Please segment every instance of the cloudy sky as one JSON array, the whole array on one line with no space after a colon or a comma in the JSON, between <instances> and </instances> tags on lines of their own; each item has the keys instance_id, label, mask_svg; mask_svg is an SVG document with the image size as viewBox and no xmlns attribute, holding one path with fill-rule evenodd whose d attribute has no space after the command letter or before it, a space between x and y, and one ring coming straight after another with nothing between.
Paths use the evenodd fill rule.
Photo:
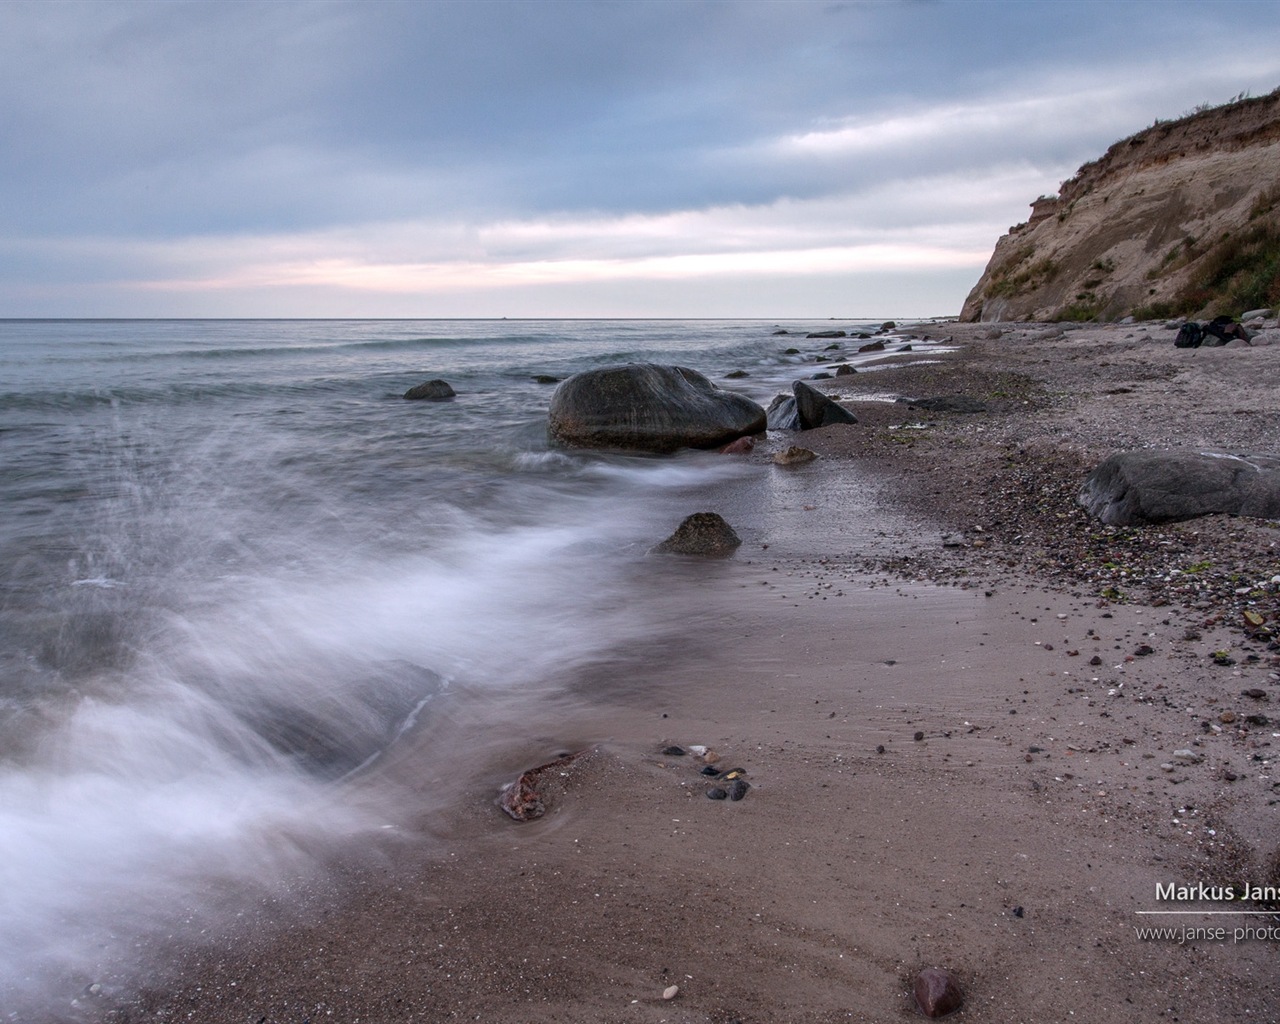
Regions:
<instances>
[{"instance_id":1,"label":"cloudy sky","mask_svg":"<svg viewBox=\"0 0 1280 1024\"><path fill-rule=\"evenodd\" d=\"M0 2L0 316L630 316L865 317L955 314L1002 232L1027 216L1029 204L1119 138L1197 106L1280 87L1280 4L1229 2L900 0L896 2L647 2L640 0L405 2Z\"/></svg>"}]
</instances>

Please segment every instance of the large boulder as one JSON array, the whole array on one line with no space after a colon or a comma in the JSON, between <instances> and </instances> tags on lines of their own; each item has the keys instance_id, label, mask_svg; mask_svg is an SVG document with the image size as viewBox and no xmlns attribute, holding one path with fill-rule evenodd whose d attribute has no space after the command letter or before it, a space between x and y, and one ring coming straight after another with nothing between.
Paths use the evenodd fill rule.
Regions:
<instances>
[{"instance_id":1,"label":"large boulder","mask_svg":"<svg viewBox=\"0 0 1280 1024\"><path fill-rule=\"evenodd\" d=\"M433 379L412 387L404 393L404 398L410 400L443 401L455 397L455 391L447 382L441 379Z\"/></svg>"},{"instance_id":2,"label":"large boulder","mask_svg":"<svg viewBox=\"0 0 1280 1024\"><path fill-rule=\"evenodd\" d=\"M1140 450L1113 454L1099 465L1084 482L1077 499L1080 505L1107 525L1128 525L1180 521L1218 512L1262 518L1280 518L1280 455L1243 455Z\"/></svg>"},{"instance_id":3,"label":"large boulder","mask_svg":"<svg viewBox=\"0 0 1280 1024\"><path fill-rule=\"evenodd\" d=\"M578 447L635 449L654 452L670 452L683 447L708 448L720 446L742 436L763 432L766 428L766 410L744 396L720 389L701 373L683 367L640 363L584 371L567 379L554 391L549 410L549 429L553 440Z\"/></svg>"}]
</instances>

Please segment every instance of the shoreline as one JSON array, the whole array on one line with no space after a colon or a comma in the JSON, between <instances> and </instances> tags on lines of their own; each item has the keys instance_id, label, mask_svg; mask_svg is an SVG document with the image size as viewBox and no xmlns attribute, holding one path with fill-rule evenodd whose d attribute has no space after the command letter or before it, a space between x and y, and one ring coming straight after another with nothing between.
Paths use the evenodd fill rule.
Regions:
<instances>
[{"instance_id":1,"label":"shoreline","mask_svg":"<svg viewBox=\"0 0 1280 1024\"><path fill-rule=\"evenodd\" d=\"M1159 530L1183 560L1210 561L1196 592L1177 596L1154 562L1128 565L1126 600L1100 598L1093 552L1143 554L1143 536L1092 527L1064 503L1080 465L1129 443L1244 445L1279 435L1270 389L1280 348L1178 351L1153 325L1060 332L1060 328L941 324L963 348L938 363L823 382L855 407L862 424L770 439L751 459L799 442L822 457L784 478L760 530L786 532L788 541L704 570L685 565L642 572L638 612L653 617L652 639L517 701L461 701L428 721L361 789L391 828L334 855L333 874L260 901L224 939L202 948L157 948L155 981L138 996L91 993L59 1020L342 1021L880 1021L914 1016L908 989L925 966L953 969L967 992L961 1020L1235 1020L1280 1005L1269 943L1139 940L1136 912L1158 909L1157 884L1280 883L1280 812L1269 769L1272 728L1245 724L1280 698L1274 652L1235 625L1231 574L1278 572L1275 528L1219 517ZM589 747L559 781L546 817L515 824L495 807L496 788L527 767ZM709 801L693 759L662 754L669 745L708 744L752 784L742 801ZM883 388L980 395L993 404L988 414L934 414L856 397ZM871 488L883 534L869 553L841 544L841 496ZM1224 386L1243 415L1203 408L1203 395ZM1245 655L1229 668L1206 657L1223 644ZM941 537L957 530L964 544L945 548Z\"/></svg>"}]
</instances>

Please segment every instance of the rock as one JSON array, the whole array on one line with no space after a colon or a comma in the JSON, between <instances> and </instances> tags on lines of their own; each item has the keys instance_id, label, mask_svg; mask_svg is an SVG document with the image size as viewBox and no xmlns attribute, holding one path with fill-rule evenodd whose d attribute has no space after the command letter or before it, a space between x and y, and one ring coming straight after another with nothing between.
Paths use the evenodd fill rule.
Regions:
<instances>
[{"instance_id":1,"label":"rock","mask_svg":"<svg viewBox=\"0 0 1280 1024\"><path fill-rule=\"evenodd\" d=\"M837 351L842 347L838 342L834 342L824 348L824 351Z\"/></svg>"},{"instance_id":2,"label":"rock","mask_svg":"<svg viewBox=\"0 0 1280 1024\"><path fill-rule=\"evenodd\" d=\"M766 411L766 419L768 430L790 430L794 431L802 429L794 397L780 394L771 401Z\"/></svg>"},{"instance_id":3,"label":"rock","mask_svg":"<svg viewBox=\"0 0 1280 1024\"><path fill-rule=\"evenodd\" d=\"M676 998L679 992L679 987L676 985L672 985L664 989L662 997L663 999L668 1001Z\"/></svg>"},{"instance_id":4,"label":"rock","mask_svg":"<svg viewBox=\"0 0 1280 1024\"><path fill-rule=\"evenodd\" d=\"M1242 691L1242 695L1257 700L1263 700L1267 699L1267 692L1260 688L1251 688Z\"/></svg>"},{"instance_id":5,"label":"rock","mask_svg":"<svg viewBox=\"0 0 1280 1024\"><path fill-rule=\"evenodd\" d=\"M509 816L518 821L528 821L542 816L546 809L545 801L539 787L542 778L547 772L561 769L589 751L589 749L565 755L552 761L522 773L515 781L504 788L499 799L499 805Z\"/></svg>"},{"instance_id":6,"label":"rock","mask_svg":"<svg viewBox=\"0 0 1280 1024\"><path fill-rule=\"evenodd\" d=\"M547 385L552 384L557 384L561 382L562 378L553 375L539 374L532 378L535 383Z\"/></svg>"},{"instance_id":7,"label":"rock","mask_svg":"<svg viewBox=\"0 0 1280 1024\"><path fill-rule=\"evenodd\" d=\"M877 340L861 346L856 350L861 353L877 352L885 350L885 344L883 340Z\"/></svg>"},{"instance_id":8,"label":"rock","mask_svg":"<svg viewBox=\"0 0 1280 1024\"><path fill-rule=\"evenodd\" d=\"M808 449L797 446L792 446L774 455L773 460L775 464L787 466L804 464L818 458L816 453Z\"/></svg>"},{"instance_id":9,"label":"rock","mask_svg":"<svg viewBox=\"0 0 1280 1024\"><path fill-rule=\"evenodd\" d=\"M829 372L821 371L811 375L810 379L815 380L832 379L833 375Z\"/></svg>"},{"instance_id":10,"label":"rock","mask_svg":"<svg viewBox=\"0 0 1280 1024\"><path fill-rule=\"evenodd\" d=\"M1267 308L1255 309L1247 311L1241 314L1240 318L1242 321L1256 319L1268 319L1275 315L1274 310Z\"/></svg>"},{"instance_id":11,"label":"rock","mask_svg":"<svg viewBox=\"0 0 1280 1024\"><path fill-rule=\"evenodd\" d=\"M728 796L731 801L739 801L743 799L750 788L750 784L743 779L739 778L733 780L728 791Z\"/></svg>"},{"instance_id":12,"label":"rock","mask_svg":"<svg viewBox=\"0 0 1280 1024\"><path fill-rule=\"evenodd\" d=\"M1101 666L1103 663L1102 657L1095 655L1090 658L1089 664L1094 667Z\"/></svg>"},{"instance_id":13,"label":"rock","mask_svg":"<svg viewBox=\"0 0 1280 1024\"><path fill-rule=\"evenodd\" d=\"M810 332L805 337L809 339L826 339L843 338L847 337L846 332L841 330L826 330L828 331Z\"/></svg>"},{"instance_id":14,"label":"rock","mask_svg":"<svg viewBox=\"0 0 1280 1024\"><path fill-rule=\"evenodd\" d=\"M926 968L920 972L915 981L914 993L917 1004L924 1016L931 1018L943 1017L959 1009L963 1001L963 993L958 981L950 972L939 968Z\"/></svg>"},{"instance_id":15,"label":"rock","mask_svg":"<svg viewBox=\"0 0 1280 1024\"><path fill-rule=\"evenodd\" d=\"M1142 644L1134 650L1134 656L1148 656L1155 653L1154 648L1147 644Z\"/></svg>"},{"instance_id":16,"label":"rock","mask_svg":"<svg viewBox=\"0 0 1280 1024\"><path fill-rule=\"evenodd\" d=\"M1180 521L1214 513L1222 513L1264 518L1280 518L1280 457L1268 455L1239 455L1141 450L1116 453L1102 462L1085 481L1076 499L1082 507L1108 525L1128 525Z\"/></svg>"},{"instance_id":17,"label":"rock","mask_svg":"<svg viewBox=\"0 0 1280 1024\"><path fill-rule=\"evenodd\" d=\"M403 398L411 400L443 401L453 398L456 394L453 388L445 381L441 379L433 379L412 387L404 393Z\"/></svg>"},{"instance_id":18,"label":"rock","mask_svg":"<svg viewBox=\"0 0 1280 1024\"><path fill-rule=\"evenodd\" d=\"M1185 764L1196 764L1201 762L1205 759L1203 755L1190 749L1181 749L1173 751L1172 760L1178 763Z\"/></svg>"},{"instance_id":19,"label":"rock","mask_svg":"<svg viewBox=\"0 0 1280 1024\"><path fill-rule=\"evenodd\" d=\"M925 737L924 731L916 731L913 736L913 739L918 742L923 741Z\"/></svg>"},{"instance_id":20,"label":"rock","mask_svg":"<svg viewBox=\"0 0 1280 1024\"><path fill-rule=\"evenodd\" d=\"M710 512L702 512L690 515L683 521L672 535L651 550L655 553L670 553L701 557L718 558L728 557L740 546L741 540L721 516Z\"/></svg>"},{"instance_id":21,"label":"rock","mask_svg":"<svg viewBox=\"0 0 1280 1024\"><path fill-rule=\"evenodd\" d=\"M701 770L700 774L707 776L714 777L719 775L720 771L711 765L706 765Z\"/></svg>"},{"instance_id":22,"label":"rock","mask_svg":"<svg viewBox=\"0 0 1280 1024\"><path fill-rule=\"evenodd\" d=\"M968 414L974 414L987 412L988 408L986 404L971 397L963 395L948 395L929 398L914 399L910 398L898 398L896 402L929 411Z\"/></svg>"},{"instance_id":23,"label":"rock","mask_svg":"<svg viewBox=\"0 0 1280 1024\"><path fill-rule=\"evenodd\" d=\"M847 363L845 364L841 364L835 368L835 374L837 377L855 374L858 373L856 369Z\"/></svg>"},{"instance_id":24,"label":"rock","mask_svg":"<svg viewBox=\"0 0 1280 1024\"><path fill-rule=\"evenodd\" d=\"M751 376L748 372L740 369L736 369L725 374L725 379L741 379Z\"/></svg>"},{"instance_id":25,"label":"rock","mask_svg":"<svg viewBox=\"0 0 1280 1024\"><path fill-rule=\"evenodd\" d=\"M766 411L745 396L722 390L701 374L683 367L640 363L584 371L565 380L552 396L549 412L549 430L554 441L582 447L634 449L663 453L682 448L711 448L766 429Z\"/></svg>"},{"instance_id":26,"label":"rock","mask_svg":"<svg viewBox=\"0 0 1280 1024\"><path fill-rule=\"evenodd\" d=\"M662 750L662 754L668 756L685 756L688 751L677 745L673 745L667 747Z\"/></svg>"},{"instance_id":27,"label":"rock","mask_svg":"<svg viewBox=\"0 0 1280 1024\"><path fill-rule=\"evenodd\" d=\"M801 353L798 348L791 347L784 350L784 355L797 355Z\"/></svg>"},{"instance_id":28,"label":"rock","mask_svg":"<svg viewBox=\"0 0 1280 1024\"><path fill-rule=\"evenodd\" d=\"M797 380L793 385L793 392L801 429L805 430L837 424L857 424L857 418L827 395Z\"/></svg>"},{"instance_id":29,"label":"rock","mask_svg":"<svg viewBox=\"0 0 1280 1024\"><path fill-rule=\"evenodd\" d=\"M772 332L772 336L785 336L789 335L789 331L784 329L780 329Z\"/></svg>"},{"instance_id":30,"label":"rock","mask_svg":"<svg viewBox=\"0 0 1280 1024\"><path fill-rule=\"evenodd\" d=\"M961 548L966 546L966 540L962 533L955 532L947 534L942 537L942 546L948 548Z\"/></svg>"},{"instance_id":31,"label":"rock","mask_svg":"<svg viewBox=\"0 0 1280 1024\"><path fill-rule=\"evenodd\" d=\"M889 331L894 330L898 327L895 322L890 320L883 323L880 328L881 331Z\"/></svg>"},{"instance_id":32,"label":"rock","mask_svg":"<svg viewBox=\"0 0 1280 1024\"><path fill-rule=\"evenodd\" d=\"M720 454L746 454L751 452L754 448L756 443L754 438L750 436L744 436L726 445L719 449Z\"/></svg>"},{"instance_id":33,"label":"rock","mask_svg":"<svg viewBox=\"0 0 1280 1024\"><path fill-rule=\"evenodd\" d=\"M727 791L719 787L712 787L706 790L706 795L709 799L716 800L723 800L727 799L729 795Z\"/></svg>"}]
</instances>

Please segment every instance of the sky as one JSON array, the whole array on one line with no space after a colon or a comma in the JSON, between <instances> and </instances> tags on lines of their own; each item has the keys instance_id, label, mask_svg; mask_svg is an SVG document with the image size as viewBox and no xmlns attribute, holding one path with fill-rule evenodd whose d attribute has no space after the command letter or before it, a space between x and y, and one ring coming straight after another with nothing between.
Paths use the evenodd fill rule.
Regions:
<instances>
[{"instance_id":1,"label":"sky","mask_svg":"<svg viewBox=\"0 0 1280 1024\"><path fill-rule=\"evenodd\" d=\"M892 2L728 2L557 0L434 2L17 2L0 0L0 317L919 317L957 314L1001 234L1110 143L1191 108L1280 87L1280 3L1230 2L899 0Z\"/></svg>"}]
</instances>

